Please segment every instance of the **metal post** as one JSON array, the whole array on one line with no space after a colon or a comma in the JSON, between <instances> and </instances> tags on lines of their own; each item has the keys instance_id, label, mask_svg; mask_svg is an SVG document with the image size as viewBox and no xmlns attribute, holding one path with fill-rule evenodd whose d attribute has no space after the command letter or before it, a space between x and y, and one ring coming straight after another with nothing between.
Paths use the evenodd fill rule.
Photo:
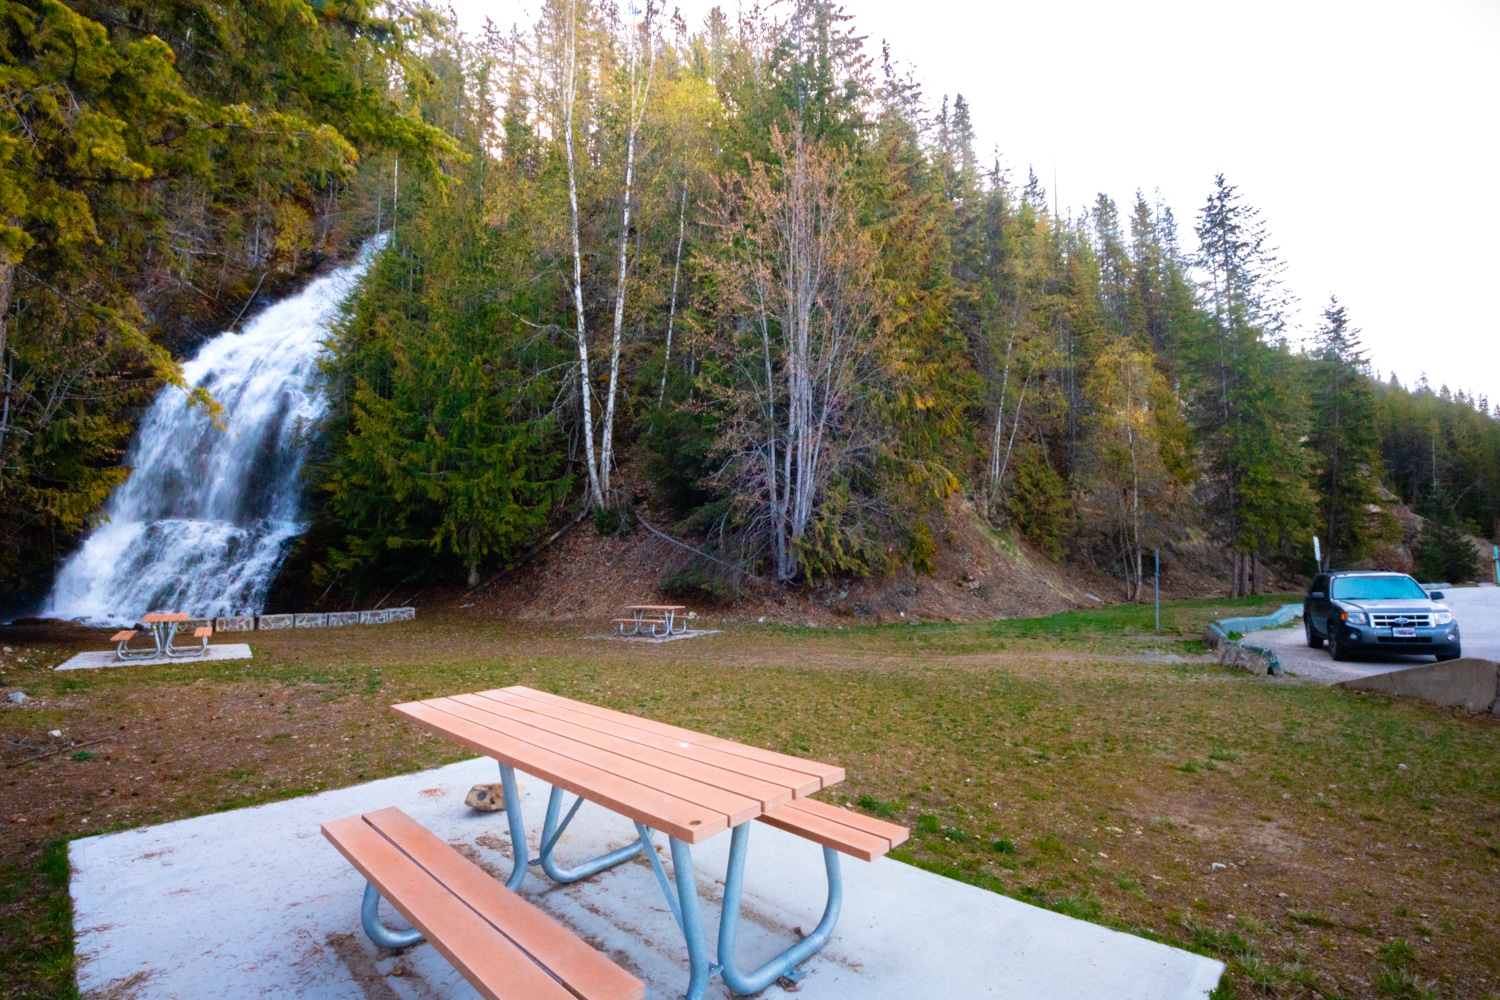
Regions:
<instances>
[{"instance_id":1,"label":"metal post","mask_svg":"<svg viewBox=\"0 0 1500 1000\"><path fill-rule=\"evenodd\" d=\"M369 939L378 946L393 949L400 949L423 941L423 934L416 929L402 930L394 930L385 926L379 917L378 908L381 897L374 885L367 881L361 905L361 924Z\"/></svg>"},{"instance_id":2,"label":"metal post","mask_svg":"<svg viewBox=\"0 0 1500 1000\"><path fill-rule=\"evenodd\" d=\"M511 891L517 891L524 881L528 865L528 848L521 802L513 768L501 762L499 766L512 846L513 868L506 884Z\"/></svg>"},{"instance_id":3,"label":"metal post","mask_svg":"<svg viewBox=\"0 0 1500 1000\"><path fill-rule=\"evenodd\" d=\"M796 967L819 951L829 939L840 914L842 898L842 884L838 853L825 846L823 850L828 884L828 894L824 912L817 927L813 931L753 972L741 972L736 962L735 953L741 906L744 866L751 823L747 822L733 828L729 860L723 895L717 954L723 980L733 994L745 997L760 992L782 977L798 982L806 973Z\"/></svg>"},{"instance_id":4,"label":"metal post","mask_svg":"<svg viewBox=\"0 0 1500 1000\"><path fill-rule=\"evenodd\" d=\"M1155 601L1155 631L1160 632L1160 564L1159 549L1154 550L1154 579Z\"/></svg>"},{"instance_id":5,"label":"metal post","mask_svg":"<svg viewBox=\"0 0 1500 1000\"><path fill-rule=\"evenodd\" d=\"M670 843L681 923L689 955L690 981L684 1000L702 1000L710 979L717 970L710 963L707 944L698 904L697 887L693 872L691 848L689 844L676 838L670 838Z\"/></svg>"}]
</instances>

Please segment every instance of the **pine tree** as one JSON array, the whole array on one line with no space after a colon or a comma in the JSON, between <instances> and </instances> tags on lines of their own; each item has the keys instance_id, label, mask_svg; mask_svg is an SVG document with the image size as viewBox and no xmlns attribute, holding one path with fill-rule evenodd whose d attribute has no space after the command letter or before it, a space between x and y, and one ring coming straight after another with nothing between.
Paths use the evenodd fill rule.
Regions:
<instances>
[{"instance_id":1,"label":"pine tree","mask_svg":"<svg viewBox=\"0 0 1500 1000\"><path fill-rule=\"evenodd\" d=\"M1381 465L1374 418L1374 399L1367 361L1357 331L1350 326L1346 308L1331 296L1316 337L1311 374L1312 429L1306 442L1313 467L1313 487L1319 493L1322 545L1327 566L1351 565L1366 556L1378 540L1391 534L1392 525L1383 523L1368 510L1377 500Z\"/></svg>"},{"instance_id":2,"label":"pine tree","mask_svg":"<svg viewBox=\"0 0 1500 1000\"><path fill-rule=\"evenodd\" d=\"M1192 343L1196 424L1205 467L1205 506L1231 557L1231 596L1256 591L1259 560L1294 542L1310 523L1312 498L1305 486L1305 458L1298 444L1303 414L1286 345L1274 342L1283 329L1287 297L1278 277L1282 270L1260 216L1220 174L1195 227L1200 245L1197 262L1207 276L1204 289L1209 305L1206 328Z\"/></svg>"}]
</instances>

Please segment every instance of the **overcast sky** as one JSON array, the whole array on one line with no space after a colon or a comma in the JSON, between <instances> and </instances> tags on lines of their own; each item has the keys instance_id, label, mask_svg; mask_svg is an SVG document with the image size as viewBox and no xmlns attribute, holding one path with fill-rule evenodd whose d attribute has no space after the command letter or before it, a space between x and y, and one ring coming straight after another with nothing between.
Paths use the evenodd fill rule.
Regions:
<instances>
[{"instance_id":1,"label":"overcast sky","mask_svg":"<svg viewBox=\"0 0 1500 1000\"><path fill-rule=\"evenodd\" d=\"M1493 308L1500 257L1500 0L1427 0L1409 3L1264 0L1234 4L1201 0L1037 0L1015 4L937 0L854 0L846 5L874 53L888 39L894 57L914 70L934 108L944 93L968 98L982 153L998 152L1015 177L1024 181L1028 164L1074 213L1103 190L1126 210L1138 188L1171 204L1190 248L1192 223L1219 170L1262 212L1300 302L1300 328L1310 334L1331 292L1347 306L1377 368L1410 384L1425 370L1434 388L1444 383L1500 399L1500 322ZM539 5L515 0L452 0L464 26L530 24ZM712 3L684 0L680 9L695 27Z\"/></svg>"}]
</instances>

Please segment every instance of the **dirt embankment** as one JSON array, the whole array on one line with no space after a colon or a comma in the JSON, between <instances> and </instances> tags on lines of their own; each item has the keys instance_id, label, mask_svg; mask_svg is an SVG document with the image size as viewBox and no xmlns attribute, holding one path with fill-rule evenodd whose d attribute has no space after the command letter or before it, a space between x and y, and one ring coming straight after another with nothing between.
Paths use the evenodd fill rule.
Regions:
<instances>
[{"instance_id":1,"label":"dirt embankment","mask_svg":"<svg viewBox=\"0 0 1500 1000\"><path fill-rule=\"evenodd\" d=\"M876 624L900 620L959 621L1034 616L1117 603L1123 599L1123 585L1096 567L1051 561L1015 535L987 527L967 502L955 501L929 521L937 546L932 573L915 574L909 565L886 576L845 580L814 588L772 586L768 581L709 565L692 552L639 525L619 536L600 536L588 520L572 525L530 564L474 593L453 598L453 605L483 613L524 620L588 620L607 622L626 604L679 603L711 614L716 619L824 626L853 622ZM1223 590L1223 582L1214 575L1214 550L1194 535L1188 534L1163 552L1163 597L1208 596ZM716 599L707 592L687 593L663 584L693 565L710 569L727 595ZM670 535L671 529L647 509L641 514L654 527ZM684 536L679 540L693 546L698 540Z\"/></svg>"}]
</instances>

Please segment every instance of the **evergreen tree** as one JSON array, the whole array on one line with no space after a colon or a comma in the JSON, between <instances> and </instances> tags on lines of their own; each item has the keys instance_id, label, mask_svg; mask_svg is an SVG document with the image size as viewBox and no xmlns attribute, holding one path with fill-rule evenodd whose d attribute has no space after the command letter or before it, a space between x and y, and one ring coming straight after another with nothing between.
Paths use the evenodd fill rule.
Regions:
<instances>
[{"instance_id":1,"label":"evergreen tree","mask_svg":"<svg viewBox=\"0 0 1500 1000\"><path fill-rule=\"evenodd\" d=\"M1272 343L1282 330L1287 299L1278 279L1282 270L1257 210L1248 205L1220 173L1195 227L1200 245L1197 262L1207 277L1204 290L1209 308L1206 327L1190 346L1194 378L1194 408L1199 442L1203 452L1205 506L1218 535L1231 553L1231 596L1257 590L1259 559L1284 553L1310 525L1312 497L1304 485L1306 460L1300 445L1303 410L1286 345Z\"/></svg>"},{"instance_id":2,"label":"evergreen tree","mask_svg":"<svg viewBox=\"0 0 1500 1000\"><path fill-rule=\"evenodd\" d=\"M1378 501L1380 458L1374 418L1374 399L1368 367L1357 330L1351 328L1345 307L1331 296L1315 340L1310 374L1311 430L1306 442L1313 467L1313 488L1318 492L1322 548L1327 566L1350 566L1367 556L1378 540L1392 536L1393 523L1382 524L1368 509Z\"/></svg>"}]
</instances>

